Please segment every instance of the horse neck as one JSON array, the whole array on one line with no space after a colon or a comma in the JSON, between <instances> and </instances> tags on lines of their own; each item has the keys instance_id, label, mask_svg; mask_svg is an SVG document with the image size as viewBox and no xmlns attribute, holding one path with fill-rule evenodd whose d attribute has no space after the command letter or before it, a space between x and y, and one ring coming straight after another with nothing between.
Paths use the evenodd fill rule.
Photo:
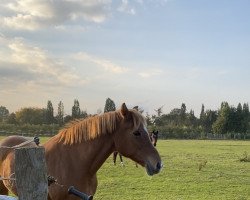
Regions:
<instances>
[{"instance_id":1,"label":"horse neck","mask_svg":"<svg viewBox=\"0 0 250 200\"><path fill-rule=\"evenodd\" d=\"M114 150L114 144L113 135L111 134L106 134L94 139L89 141L85 141L81 143L73 144L69 145L65 145L61 143L58 143L57 138L53 139L53 137L51 140L44 144L46 151L46 152L52 161L53 157L57 157L59 153L61 158L63 161L65 157L71 157L75 158L70 160L72 166L77 167L84 173L92 174L94 175L102 165L109 156Z\"/></svg>"},{"instance_id":2,"label":"horse neck","mask_svg":"<svg viewBox=\"0 0 250 200\"><path fill-rule=\"evenodd\" d=\"M115 148L113 136L110 134L106 134L104 135L91 141L87 142L87 144L91 150L89 153L89 158L88 162L90 166L89 171L90 173L95 174L102 165L111 154L114 150Z\"/></svg>"}]
</instances>

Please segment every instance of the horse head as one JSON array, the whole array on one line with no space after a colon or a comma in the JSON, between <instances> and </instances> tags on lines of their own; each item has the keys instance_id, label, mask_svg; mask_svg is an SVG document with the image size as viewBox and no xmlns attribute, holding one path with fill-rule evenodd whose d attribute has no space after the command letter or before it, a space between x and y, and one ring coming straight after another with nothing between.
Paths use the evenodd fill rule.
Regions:
<instances>
[{"instance_id":1,"label":"horse head","mask_svg":"<svg viewBox=\"0 0 250 200\"><path fill-rule=\"evenodd\" d=\"M144 117L135 109L128 109L124 102L120 110L122 118L114 136L115 148L118 151L123 155L133 160L141 165L146 168L148 175L153 175L159 172L162 167L161 159L158 152L151 142L146 126L146 121Z\"/></svg>"},{"instance_id":2,"label":"horse head","mask_svg":"<svg viewBox=\"0 0 250 200\"><path fill-rule=\"evenodd\" d=\"M152 130L154 131L150 134L150 138L153 145L156 146L158 138L158 131L156 131Z\"/></svg>"}]
</instances>

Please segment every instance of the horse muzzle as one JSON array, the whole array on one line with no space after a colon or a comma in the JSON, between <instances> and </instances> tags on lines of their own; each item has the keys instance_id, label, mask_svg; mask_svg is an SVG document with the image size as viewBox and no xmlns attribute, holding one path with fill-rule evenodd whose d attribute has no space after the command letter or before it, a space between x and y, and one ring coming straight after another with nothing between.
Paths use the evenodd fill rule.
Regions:
<instances>
[{"instance_id":1,"label":"horse muzzle","mask_svg":"<svg viewBox=\"0 0 250 200\"><path fill-rule=\"evenodd\" d=\"M156 162L158 163L154 166L148 162L147 162L145 167L148 175L150 176L154 176L152 175L159 173L163 166L164 165L160 162Z\"/></svg>"}]
</instances>

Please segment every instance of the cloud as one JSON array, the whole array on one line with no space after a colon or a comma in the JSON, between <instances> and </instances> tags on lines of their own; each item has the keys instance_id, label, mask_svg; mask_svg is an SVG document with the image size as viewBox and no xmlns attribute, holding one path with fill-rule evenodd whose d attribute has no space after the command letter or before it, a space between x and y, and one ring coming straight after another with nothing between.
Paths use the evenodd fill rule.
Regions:
<instances>
[{"instance_id":1,"label":"cloud","mask_svg":"<svg viewBox=\"0 0 250 200\"><path fill-rule=\"evenodd\" d=\"M0 68L1 80L0 80L2 87L8 87L11 85L20 84L32 84L35 86L41 85L44 87L50 86L57 87L57 86L64 87L74 86L76 84L85 84L87 80L82 80L74 71L71 67L67 66L61 61L54 58L41 48L26 44L24 40L20 38L9 39L2 36L0 36Z\"/></svg>"},{"instance_id":2,"label":"cloud","mask_svg":"<svg viewBox=\"0 0 250 200\"><path fill-rule=\"evenodd\" d=\"M131 15L135 15L136 13L135 7L134 9L132 6L131 7L128 0L122 0L122 2L120 6L119 6L117 10L121 12L126 13ZM141 3L143 2L138 2Z\"/></svg>"},{"instance_id":3,"label":"cloud","mask_svg":"<svg viewBox=\"0 0 250 200\"><path fill-rule=\"evenodd\" d=\"M162 72L162 70L158 69L148 69L150 70L146 70L142 72L140 72L137 74L143 78L151 78L149 77L160 75Z\"/></svg>"},{"instance_id":4,"label":"cloud","mask_svg":"<svg viewBox=\"0 0 250 200\"><path fill-rule=\"evenodd\" d=\"M10 0L8 1L4 0L0 9L2 14L0 15L1 19L0 21L4 26L12 29L25 30L33 30L40 29L44 27L53 26L57 26L69 22L73 22L77 20L82 20L90 22L100 23L106 20L109 15L111 0L62 0L58 1L44 0L38 0L34 1L30 0Z\"/></svg>"},{"instance_id":5,"label":"cloud","mask_svg":"<svg viewBox=\"0 0 250 200\"><path fill-rule=\"evenodd\" d=\"M143 4L143 0L137 0L138 3L142 5Z\"/></svg>"},{"instance_id":6,"label":"cloud","mask_svg":"<svg viewBox=\"0 0 250 200\"><path fill-rule=\"evenodd\" d=\"M106 71L117 74L125 73L130 70L128 69L130 68L123 67L112 62L112 61L96 57L97 56L90 55L84 52L80 52L72 56L73 58L78 60L90 62L95 64L100 67L101 67Z\"/></svg>"},{"instance_id":7,"label":"cloud","mask_svg":"<svg viewBox=\"0 0 250 200\"><path fill-rule=\"evenodd\" d=\"M225 76L229 74L229 71L225 69L223 70L221 70L216 73L220 76Z\"/></svg>"},{"instance_id":8,"label":"cloud","mask_svg":"<svg viewBox=\"0 0 250 200\"><path fill-rule=\"evenodd\" d=\"M103 22L107 20L113 13L117 11L121 13L125 13L131 15L136 15L136 9L139 9L147 4L150 8L152 5L157 6L161 6L165 4L171 0L159 0L153 1L135 0L137 1L122 0L117 3L116 1L108 0L1 0L0 9L0 20L1 28L5 29L18 30L25 30L32 31L41 30L48 27L58 27L72 25L84 26L85 28L86 23L92 22L98 24Z\"/></svg>"}]
</instances>

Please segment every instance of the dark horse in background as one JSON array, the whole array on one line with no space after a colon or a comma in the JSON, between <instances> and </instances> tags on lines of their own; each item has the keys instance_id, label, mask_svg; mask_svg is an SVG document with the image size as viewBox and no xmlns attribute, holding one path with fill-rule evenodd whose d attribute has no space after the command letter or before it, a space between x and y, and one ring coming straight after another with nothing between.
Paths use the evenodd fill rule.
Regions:
<instances>
[{"instance_id":1,"label":"dark horse in background","mask_svg":"<svg viewBox=\"0 0 250 200\"><path fill-rule=\"evenodd\" d=\"M81 191L89 195L94 195L97 188L97 178L96 173L106 160L114 151L118 151L123 155L133 160L146 168L148 175L153 175L159 173L162 167L161 159L157 151L151 143L149 134L146 128L146 120L136 109L127 109L125 102L119 110L80 120L75 120L70 123L55 136L51 138L44 144L47 169L47 173L55 178L61 186L54 184L50 185L49 189L48 200L76 200L76 197L68 195L68 190L69 186L73 185ZM19 146L27 141L27 138L19 136L10 136L1 141L0 148L0 177L10 177L13 175L15 166L14 149L17 145ZM0 190L2 194L6 194L10 191L18 196L17 190L14 184L9 180L2 180L0 183ZM23 146L35 147L37 145L33 142Z\"/></svg>"},{"instance_id":2,"label":"dark horse in background","mask_svg":"<svg viewBox=\"0 0 250 200\"><path fill-rule=\"evenodd\" d=\"M157 143L158 137L158 132L159 134L158 129L156 132L154 129L152 133L150 133L150 139L152 143L154 146L155 148Z\"/></svg>"},{"instance_id":3,"label":"dark horse in background","mask_svg":"<svg viewBox=\"0 0 250 200\"><path fill-rule=\"evenodd\" d=\"M154 147L156 147L158 139L158 133L159 133L157 129L157 131L153 130L153 131L149 133L150 140ZM114 152L113 153L113 161L115 166L116 164L116 160L118 155L119 155L120 161L123 167L124 165L122 155L122 154L117 151L116 151ZM138 167L137 163L136 162L136 167Z\"/></svg>"}]
</instances>

